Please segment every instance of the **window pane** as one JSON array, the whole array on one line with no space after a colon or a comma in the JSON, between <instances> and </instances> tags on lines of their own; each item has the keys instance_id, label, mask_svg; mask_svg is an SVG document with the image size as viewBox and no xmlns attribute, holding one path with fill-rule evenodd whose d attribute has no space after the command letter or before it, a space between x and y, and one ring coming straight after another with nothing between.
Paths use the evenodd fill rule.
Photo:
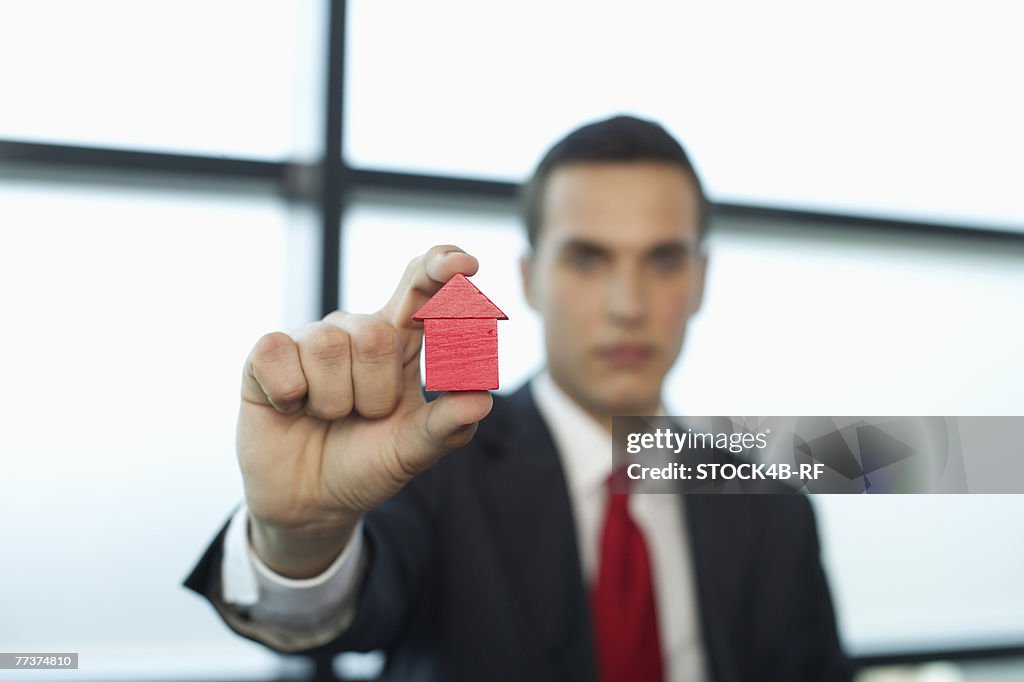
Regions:
<instances>
[{"instance_id":1,"label":"window pane","mask_svg":"<svg viewBox=\"0 0 1024 682\"><path fill-rule=\"evenodd\" d=\"M869 244L857 230L823 232L822 226L738 220L716 220L709 234L709 270L703 307L688 327L683 355L666 381L665 398L670 413L702 415L755 414L908 414L969 415L1024 414L1024 366L1017 359L1024 344L1024 318L1011 314L1024 298L1021 252L998 244L965 249L963 240L893 235ZM1024 642L1024 587L1018 567L1024 566L1024 544L1005 540L1024 536L1024 496L818 496L812 499L819 512L823 548L844 641L855 655L938 648L999 646ZM389 197L358 202L344 220L344 306L354 312L373 312L386 301L409 260L435 244L456 243L481 259L481 270L473 280L510 318L498 324L501 392L512 391L543 363L542 323L521 298L516 259L526 245L516 215L507 209Z\"/></svg>"},{"instance_id":2,"label":"window pane","mask_svg":"<svg viewBox=\"0 0 1024 682\"><path fill-rule=\"evenodd\" d=\"M312 316L315 230L275 198L200 196L168 191L125 191L10 181L0 184L0 291L4 291L0 405L3 474L0 478L0 555L4 578L0 583L0 641L9 651L78 651L82 669L51 674L47 679L269 679L283 671L278 656L226 629L208 603L180 584L243 494L233 443L241 372L247 352L263 332L289 328Z\"/></svg>"},{"instance_id":3,"label":"window pane","mask_svg":"<svg viewBox=\"0 0 1024 682\"><path fill-rule=\"evenodd\" d=\"M0 137L35 141L274 159L314 154L321 97L324 23L323 0L258 3L237 0L164 2L41 0L0 4L0 91L3 95Z\"/></svg>"},{"instance_id":4,"label":"window pane","mask_svg":"<svg viewBox=\"0 0 1024 682\"><path fill-rule=\"evenodd\" d=\"M1018 40L1019 11L1013 3L862 2L839 5L800 0L778 3L717 2L667 3L655 0L621 3L523 1L503 12L468 0L410 3L393 0L350 0L346 156L353 165L521 181L551 142L580 123L624 111L658 119L684 141L717 201L1024 229L1024 198L1020 160L1024 155L1024 89L1007 85L1019 81L1018 65L1024 62L1024 41Z\"/></svg>"}]
</instances>

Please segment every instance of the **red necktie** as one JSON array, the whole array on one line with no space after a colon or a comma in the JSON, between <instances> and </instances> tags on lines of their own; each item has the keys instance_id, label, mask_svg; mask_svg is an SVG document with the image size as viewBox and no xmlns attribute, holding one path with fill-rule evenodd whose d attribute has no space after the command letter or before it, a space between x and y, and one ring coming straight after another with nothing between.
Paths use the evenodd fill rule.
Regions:
<instances>
[{"instance_id":1,"label":"red necktie","mask_svg":"<svg viewBox=\"0 0 1024 682\"><path fill-rule=\"evenodd\" d=\"M592 605L599 677L602 682L624 682L628 681L661 682L664 678L650 559L643 533L628 512L628 494L612 494L609 482L608 503L600 539L600 560L596 584L592 593Z\"/></svg>"}]
</instances>

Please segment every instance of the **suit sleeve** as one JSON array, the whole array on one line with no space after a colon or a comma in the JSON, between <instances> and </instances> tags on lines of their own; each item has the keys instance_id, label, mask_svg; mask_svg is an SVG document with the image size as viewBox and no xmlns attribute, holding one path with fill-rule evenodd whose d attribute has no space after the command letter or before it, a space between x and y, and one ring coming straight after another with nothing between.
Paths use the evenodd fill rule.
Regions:
<instances>
[{"instance_id":1,"label":"suit sleeve","mask_svg":"<svg viewBox=\"0 0 1024 682\"><path fill-rule=\"evenodd\" d=\"M796 495L789 498L800 507L794 523L800 530L798 534L799 547L795 569L795 580L792 587L796 605L794 636L790 669L793 674L785 679L827 682L850 682L853 678L853 668L840 643L830 589L821 561L820 542L813 508L805 495Z\"/></svg>"},{"instance_id":2,"label":"suit sleeve","mask_svg":"<svg viewBox=\"0 0 1024 682\"><path fill-rule=\"evenodd\" d=\"M390 648L409 623L411 611L418 606L433 559L432 524L433 513L425 492L430 475L424 475L412 482L396 496L368 514L364 519L363 532L365 571L359 591L354 614L337 613L338 624L328 622L314 632L299 633L272 627L253 618L252 609L224 602L221 575L225 541L230 521L221 528L183 584L209 601L228 627L241 636L284 654L331 655L345 651L367 651Z\"/></svg>"}]
</instances>

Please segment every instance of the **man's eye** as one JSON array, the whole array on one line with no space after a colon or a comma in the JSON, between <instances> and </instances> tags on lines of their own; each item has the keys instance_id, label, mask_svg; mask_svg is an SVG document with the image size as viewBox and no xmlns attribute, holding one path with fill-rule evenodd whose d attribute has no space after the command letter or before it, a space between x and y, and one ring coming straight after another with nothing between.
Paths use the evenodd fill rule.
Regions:
<instances>
[{"instance_id":1,"label":"man's eye","mask_svg":"<svg viewBox=\"0 0 1024 682\"><path fill-rule=\"evenodd\" d=\"M680 269L685 263L685 255L679 251L673 251L669 252L660 252L652 254L650 258L651 263L655 270L662 272L671 272Z\"/></svg>"},{"instance_id":2,"label":"man's eye","mask_svg":"<svg viewBox=\"0 0 1024 682\"><path fill-rule=\"evenodd\" d=\"M572 267L579 270L591 270L596 268L600 263L600 255L596 253L588 251L576 251L569 255L569 262Z\"/></svg>"}]
</instances>

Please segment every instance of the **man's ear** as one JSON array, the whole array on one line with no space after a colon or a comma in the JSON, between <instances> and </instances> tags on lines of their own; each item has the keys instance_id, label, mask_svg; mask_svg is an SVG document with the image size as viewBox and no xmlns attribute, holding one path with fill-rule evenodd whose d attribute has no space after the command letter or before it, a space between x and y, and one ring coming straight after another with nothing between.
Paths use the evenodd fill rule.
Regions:
<instances>
[{"instance_id":1,"label":"man's ear","mask_svg":"<svg viewBox=\"0 0 1024 682\"><path fill-rule=\"evenodd\" d=\"M523 294L526 301L533 310L537 310L533 297L533 255L532 251L527 251L522 254L519 259L519 264Z\"/></svg>"},{"instance_id":2,"label":"man's ear","mask_svg":"<svg viewBox=\"0 0 1024 682\"><path fill-rule=\"evenodd\" d=\"M698 256L695 268L695 277L693 294L691 296L691 303L689 313L691 317L701 308L704 295L706 274L708 263L708 252L702 248Z\"/></svg>"}]
</instances>

